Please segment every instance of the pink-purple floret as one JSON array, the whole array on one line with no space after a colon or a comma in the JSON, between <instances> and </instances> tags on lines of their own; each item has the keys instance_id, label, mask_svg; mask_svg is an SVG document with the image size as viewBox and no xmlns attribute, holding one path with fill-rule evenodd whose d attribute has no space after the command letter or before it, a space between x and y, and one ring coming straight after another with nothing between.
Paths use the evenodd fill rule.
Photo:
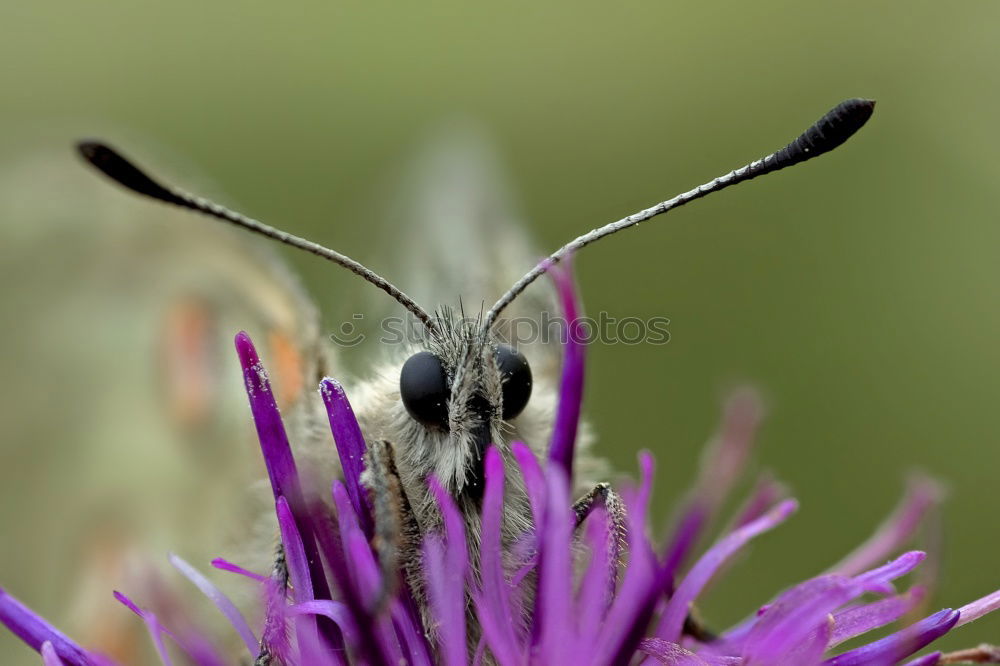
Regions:
<instances>
[{"instance_id":1,"label":"pink-purple floret","mask_svg":"<svg viewBox=\"0 0 1000 666\"><path fill-rule=\"evenodd\" d=\"M373 545L373 516L361 478L365 442L343 388L331 378L320 384L344 478L332 482L332 505L306 499L267 375L248 336L242 333L235 338L252 413L275 498L276 513L291 585L286 590L274 577L252 572L221 559L211 563L218 569L239 574L261 589L260 639L233 603L203 575L175 555L170 562L214 603L243 642L252 661L264 649L280 664L397 664L461 666L490 659L501 665L653 664L727 666L841 666L899 664L950 630L1000 608L1000 590L956 610L943 609L866 645L828 657L837 645L902 619L917 609L927 593L921 585L897 595L892 582L914 570L925 557L920 551L905 552L884 564L912 535L938 496L932 483L918 478L900 507L870 539L825 573L785 590L744 621L705 643L685 634L685 619L701 592L751 540L785 521L798 507L771 478L763 477L731 527L689 567L687 561L743 469L760 411L752 392L738 392L728 403L721 428L660 555L647 534L647 512L652 490L653 458L640 454L640 484L622 491L627 507L627 546L621 566L607 511L598 507L577 531L570 497L573 458L583 390L583 344L569 335L549 459L544 468L524 443L511 444L517 470L508 470L494 447L486 455L479 573L472 575L464 522L453 499L433 477L427 481L443 516L443 529L422 538L424 582L433 626L426 631L408 588L401 580L385 587ZM40 655L45 666L107 666L113 661L81 647L0 588L0 620ZM525 563L516 573L507 570L500 535L506 474L520 474L525 483L536 530L521 539ZM206 636L182 636L161 625L155 614L115 591L115 597L144 620L163 664L172 664L167 639L199 666L228 664ZM580 312L569 275L556 272L556 284L568 322ZM909 666L934 666L943 656L937 651L907 662ZM471 609L482 631L465 626ZM482 635L470 651L469 636Z\"/></svg>"}]
</instances>

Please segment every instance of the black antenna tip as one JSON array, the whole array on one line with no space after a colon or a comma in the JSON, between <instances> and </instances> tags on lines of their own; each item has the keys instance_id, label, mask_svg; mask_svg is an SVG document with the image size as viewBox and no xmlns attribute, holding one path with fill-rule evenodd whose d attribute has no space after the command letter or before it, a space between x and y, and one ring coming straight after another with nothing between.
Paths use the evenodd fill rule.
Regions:
<instances>
[{"instance_id":1,"label":"black antenna tip","mask_svg":"<svg viewBox=\"0 0 1000 666\"><path fill-rule=\"evenodd\" d=\"M850 98L840 103L838 106L844 106L855 107L861 109L867 109L869 114L870 115L876 104L876 100L867 98Z\"/></svg>"},{"instance_id":2,"label":"black antenna tip","mask_svg":"<svg viewBox=\"0 0 1000 666\"><path fill-rule=\"evenodd\" d=\"M862 98L851 98L842 102L828 112L803 134L801 138L811 143L812 152L824 152L834 149L843 143L863 127L872 116L875 105L875 100Z\"/></svg>"},{"instance_id":3,"label":"black antenna tip","mask_svg":"<svg viewBox=\"0 0 1000 666\"><path fill-rule=\"evenodd\" d=\"M124 157L109 145L100 140L80 140L76 144L77 151L83 159L113 179L117 180L116 174L120 173L122 164L130 164Z\"/></svg>"},{"instance_id":4,"label":"black antenna tip","mask_svg":"<svg viewBox=\"0 0 1000 666\"><path fill-rule=\"evenodd\" d=\"M184 205L184 200L153 179L109 145L99 140L82 140L76 143L77 151L85 161L119 184L137 193L170 203Z\"/></svg>"},{"instance_id":5,"label":"black antenna tip","mask_svg":"<svg viewBox=\"0 0 1000 666\"><path fill-rule=\"evenodd\" d=\"M786 147L774 154L773 159L764 165L763 174L793 165L823 154L836 148L845 142L866 124L873 114L875 104L875 100L860 98L851 98L842 102L829 111ZM760 170L756 170L756 175L760 175Z\"/></svg>"},{"instance_id":6,"label":"black antenna tip","mask_svg":"<svg viewBox=\"0 0 1000 666\"><path fill-rule=\"evenodd\" d=\"M104 148L104 146L101 142L93 140L80 140L75 145L77 150L85 160L90 161L96 159L96 155L100 149Z\"/></svg>"},{"instance_id":7,"label":"black antenna tip","mask_svg":"<svg viewBox=\"0 0 1000 666\"><path fill-rule=\"evenodd\" d=\"M860 129L872 116L876 102L872 99L860 98L851 98L842 102L832 109L817 122L813 127L829 133L825 140L831 143L835 141L837 146Z\"/></svg>"}]
</instances>

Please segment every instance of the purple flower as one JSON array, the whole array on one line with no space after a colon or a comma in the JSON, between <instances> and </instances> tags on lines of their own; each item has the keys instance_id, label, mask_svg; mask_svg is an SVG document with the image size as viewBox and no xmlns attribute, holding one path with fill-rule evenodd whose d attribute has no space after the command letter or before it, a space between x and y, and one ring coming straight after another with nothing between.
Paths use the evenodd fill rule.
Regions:
<instances>
[{"instance_id":1,"label":"purple flower","mask_svg":"<svg viewBox=\"0 0 1000 666\"><path fill-rule=\"evenodd\" d=\"M699 629L689 612L701 593L751 541L791 518L798 507L779 484L765 476L714 544L696 557L695 546L719 514L745 463L761 413L753 392L736 392L725 408L722 424L664 547L658 549L647 532L647 511L652 497L653 457L640 453L638 485L621 489L627 509L627 544L622 552L608 511L600 507L578 526L570 492L574 449L583 384L583 348L572 338L568 345L550 455L543 465L523 443L512 444L514 462L505 461L495 448L487 451L478 556L471 556L466 525L454 500L434 477L426 481L443 519L440 531L421 536L423 611L400 573L382 574L371 498L362 482L366 444L343 388L329 378L320 387L343 472L324 501L306 496L266 374L249 337L241 333L236 340L251 408L273 492L284 563L265 575L223 560L213 561L215 568L240 575L258 591L260 621L252 622L203 573L173 554L169 562L216 606L232 627L232 637L243 644L242 654L224 657L211 638L189 629L179 633L161 623L156 614L118 592L114 596L143 620L162 662L169 665L180 650L191 663L210 666L238 661L265 664L398 664L463 666L469 664L649 664L727 666L940 664L965 660L1000 664L1000 650L987 646L948 655L936 651L906 662L937 638L1000 607L1000 590L959 608L939 610L890 632L879 631L919 610L927 592L921 584L899 593L893 582L918 569L926 555L919 551L900 552L939 496L932 481L915 478L904 501L872 537L830 569L775 594L745 620L714 635ZM0 620L39 654L45 666L105 666L112 661L75 643L0 588ZM501 533L505 485L512 478L524 479L535 527L516 541L519 558L503 551ZM576 318L577 306L570 279L562 273L556 281L569 320ZM878 634L860 647L839 652L843 641Z\"/></svg>"}]
</instances>

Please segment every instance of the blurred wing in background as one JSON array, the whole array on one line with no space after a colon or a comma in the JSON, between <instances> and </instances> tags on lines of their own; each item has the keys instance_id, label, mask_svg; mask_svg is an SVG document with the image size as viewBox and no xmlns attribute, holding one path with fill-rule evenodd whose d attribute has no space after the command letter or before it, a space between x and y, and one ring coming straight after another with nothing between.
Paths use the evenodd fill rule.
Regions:
<instances>
[{"instance_id":1,"label":"blurred wing in background","mask_svg":"<svg viewBox=\"0 0 1000 666\"><path fill-rule=\"evenodd\" d=\"M132 649L146 649L143 625L112 600L111 589L126 589L140 597L149 589L147 563L173 549L202 566L248 527L247 480L264 477L232 342L234 333L245 328L259 343L281 406L294 421L304 394L312 397L320 376L326 372L318 315L292 274L283 267L266 241L122 191L80 164L68 146L8 155L0 166L0 208L3 224L0 290L5 308L0 371L17 396L2 403L5 464L19 470L4 491L24 501L3 503L5 541L26 545L0 551L0 565L30 598L49 599L53 608L65 607L66 591L73 600L70 617L51 616L59 625L128 663L144 662ZM50 533L44 525L74 526L69 533ZM51 566L37 566L38 557L51 557ZM50 512L61 516L56 524L45 518ZM175 182L193 183L189 174Z\"/></svg>"},{"instance_id":2,"label":"blurred wing in background","mask_svg":"<svg viewBox=\"0 0 1000 666\"><path fill-rule=\"evenodd\" d=\"M401 287L428 310L441 306L462 307L467 317L477 317L544 256L534 245L527 231L528 227L517 209L496 151L484 132L470 121L455 121L434 132L406 167L397 195L388 199L392 202L387 219L398 240L393 249L397 256L394 264L402 267ZM540 320L541 312L558 313L552 289L544 284L520 297L505 314L508 326L518 325L521 341L534 337L527 328ZM529 344L527 352L535 369L557 357L558 345Z\"/></svg>"}]
</instances>

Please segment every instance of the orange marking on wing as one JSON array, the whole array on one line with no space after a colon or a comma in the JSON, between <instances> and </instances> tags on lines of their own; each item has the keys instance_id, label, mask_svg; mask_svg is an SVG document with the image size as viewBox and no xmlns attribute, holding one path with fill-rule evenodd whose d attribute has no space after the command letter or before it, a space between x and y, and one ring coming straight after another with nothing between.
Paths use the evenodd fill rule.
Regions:
<instances>
[{"instance_id":1,"label":"orange marking on wing","mask_svg":"<svg viewBox=\"0 0 1000 666\"><path fill-rule=\"evenodd\" d=\"M171 418L182 427L193 428L203 426L212 419L217 404L219 363L215 350L215 320L213 308L201 298L187 297L174 303L167 312L161 345L161 364L164 376L167 406Z\"/></svg>"},{"instance_id":2,"label":"orange marking on wing","mask_svg":"<svg viewBox=\"0 0 1000 666\"><path fill-rule=\"evenodd\" d=\"M284 408L296 402L301 396L304 390L305 382L303 357L296 345L288 335L281 331L274 330L269 333L268 340L271 357L270 369L276 397L279 407Z\"/></svg>"}]
</instances>

